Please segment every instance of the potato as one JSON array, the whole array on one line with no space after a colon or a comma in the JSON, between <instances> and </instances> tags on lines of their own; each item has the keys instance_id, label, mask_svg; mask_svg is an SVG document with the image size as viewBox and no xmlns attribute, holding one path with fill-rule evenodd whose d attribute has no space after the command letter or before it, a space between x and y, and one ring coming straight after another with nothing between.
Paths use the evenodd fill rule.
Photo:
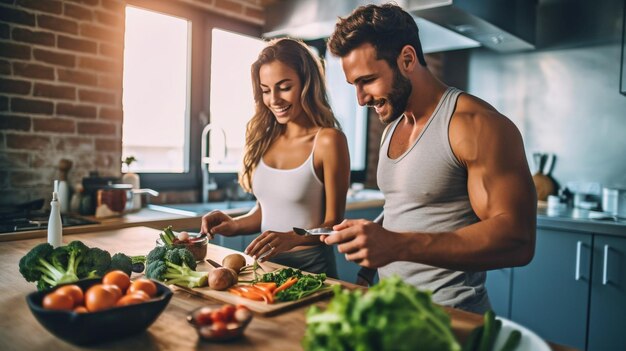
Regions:
<instances>
[{"instance_id":1,"label":"potato","mask_svg":"<svg viewBox=\"0 0 626 351\"><path fill-rule=\"evenodd\" d=\"M213 270L209 272L208 279L209 287L215 290L225 290L237 283L238 277L237 273L233 269L225 267L221 267Z\"/></svg>"},{"instance_id":2,"label":"potato","mask_svg":"<svg viewBox=\"0 0 626 351\"><path fill-rule=\"evenodd\" d=\"M246 265L246 261L244 257L240 254L230 254L223 259L222 264L223 267L231 268L232 269L237 273L241 270L240 269Z\"/></svg>"}]
</instances>

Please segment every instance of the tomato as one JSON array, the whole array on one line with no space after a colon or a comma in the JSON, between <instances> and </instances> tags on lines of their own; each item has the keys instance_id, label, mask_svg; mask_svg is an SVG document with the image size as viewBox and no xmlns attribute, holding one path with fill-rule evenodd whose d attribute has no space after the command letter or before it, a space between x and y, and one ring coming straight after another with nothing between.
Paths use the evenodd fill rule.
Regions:
<instances>
[{"instance_id":1,"label":"tomato","mask_svg":"<svg viewBox=\"0 0 626 351\"><path fill-rule=\"evenodd\" d=\"M225 316L222 310L221 309L219 310L215 310L211 312L211 318L213 322L213 323L220 322L226 322Z\"/></svg>"},{"instance_id":2,"label":"tomato","mask_svg":"<svg viewBox=\"0 0 626 351\"><path fill-rule=\"evenodd\" d=\"M107 288L101 284L96 284L88 289L85 295L85 305L88 311L91 312L98 311L110 308L114 306L117 300L116 294L113 289Z\"/></svg>"},{"instance_id":3,"label":"tomato","mask_svg":"<svg viewBox=\"0 0 626 351\"><path fill-rule=\"evenodd\" d=\"M103 284L103 287L108 290L115 294L115 300L117 300L123 296L121 289L116 285L110 284Z\"/></svg>"},{"instance_id":4,"label":"tomato","mask_svg":"<svg viewBox=\"0 0 626 351\"><path fill-rule=\"evenodd\" d=\"M130 285L130 278L127 274L120 270L115 270L110 272L109 272L104 276L102 280L103 284L110 284L118 286L123 294L124 294Z\"/></svg>"},{"instance_id":5,"label":"tomato","mask_svg":"<svg viewBox=\"0 0 626 351\"><path fill-rule=\"evenodd\" d=\"M139 290L131 293L126 294L129 295L134 295L140 298L144 301L147 301L151 299L151 298L145 291Z\"/></svg>"},{"instance_id":6,"label":"tomato","mask_svg":"<svg viewBox=\"0 0 626 351\"><path fill-rule=\"evenodd\" d=\"M228 322L233 320L235 311L236 311L236 307L232 305L225 305L221 307L221 311L223 315L225 321Z\"/></svg>"},{"instance_id":7,"label":"tomato","mask_svg":"<svg viewBox=\"0 0 626 351\"><path fill-rule=\"evenodd\" d=\"M86 307L82 306L79 306L75 307L73 311L77 313L87 313L88 311Z\"/></svg>"},{"instance_id":8,"label":"tomato","mask_svg":"<svg viewBox=\"0 0 626 351\"><path fill-rule=\"evenodd\" d=\"M157 291L157 287L155 283L150 280L146 278L139 278L131 283L129 288L128 289L128 293L130 293L135 292L140 290L146 292L151 298L155 296Z\"/></svg>"},{"instance_id":9,"label":"tomato","mask_svg":"<svg viewBox=\"0 0 626 351\"><path fill-rule=\"evenodd\" d=\"M240 308L238 307L235 312L234 315L234 320L240 323L244 323L252 317L252 315L249 309L244 307L245 308Z\"/></svg>"},{"instance_id":10,"label":"tomato","mask_svg":"<svg viewBox=\"0 0 626 351\"><path fill-rule=\"evenodd\" d=\"M211 310L201 310L196 314L195 318L196 324L201 325L209 325L213 323L211 316Z\"/></svg>"},{"instance_id":11,"label":"tomato","mask_svg":"<svg viewBox=\"0 0 626 351\"><path fill-rule=\"evenodd\" d=\"M213 331L212 336L217 338L222 336L226 334L227 330L226 325L224 322L220 321L214 321L211 327L212 331Z\"/></svg>"},{"instance_id":12,"label":"tomato","mask_svg":"<svg viewBox=\"0 0 626 351\"><path fill-rule=\"evenodd\" d=\"M72 310L74 305L73 298L69 295L61 294L55 293L57 292L53 292L46 295L43 300L42 304L45 309L58 310Z\"/></svg>"},{"instance_id":13,"label":"tomato","mask_svg":"<svg viewBox=\"0 0 626 351\"><path fill-rule=\"evenodd\" d=\"M71 297L73 301L73 306L78 306L83 304L84 300L84 295L82 290L78 285L72 284L71 285L67 285L60 287L54 291L56 292L54 293L60 294L67 295Z\"/></svg>"},{"instance_id":14,"label":"tomato","mask_svg":"<svg viewBox=\"0 0 626 351\"><path fill-rule=\"evenodd\" d=\"M146 301L143 296L139 294L133 293L134 294L129 294L125 295L118 300L115 305L118 306L123 306L142 303Z\"/></svg>"}]
</instances>

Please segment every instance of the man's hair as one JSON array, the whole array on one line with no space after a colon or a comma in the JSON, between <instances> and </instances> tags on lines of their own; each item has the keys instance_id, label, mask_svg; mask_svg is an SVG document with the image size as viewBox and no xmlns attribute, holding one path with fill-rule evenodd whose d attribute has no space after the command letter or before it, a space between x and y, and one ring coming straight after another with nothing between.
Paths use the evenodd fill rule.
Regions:
<instances>
[{"instance_id":1,"label":"man's hair","mask_svg":"<svg viewBox=\"0 0 626 351\"><path fill-rule=\"evenodd\" d=\"M419 61L422 66L427 66L422 49L417 25L411 15L398 6L392 3L381 5L367 5L356 8L347 18L339 18L334 31L328 42L328 47L333 55L344 57L356 48L366 43L372 44L376 50L377 59L384 59L392 68L396 68L398 56L405 45L411 45L415 49Z\"/></svg>"}]
</instances>

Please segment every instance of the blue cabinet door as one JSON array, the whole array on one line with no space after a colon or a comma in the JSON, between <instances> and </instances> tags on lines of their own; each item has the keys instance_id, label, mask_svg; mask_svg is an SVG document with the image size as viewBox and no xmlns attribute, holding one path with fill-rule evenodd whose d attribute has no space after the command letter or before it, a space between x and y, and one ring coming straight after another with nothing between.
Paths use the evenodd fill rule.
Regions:
<instances>
[{"instance_id":1,"label":"blue cabinet door","mask_svg":"<svg viewBox=\"0 0 626 351\"><path fill-rule=\"evenodd\" d=\"M590 278L592 234L587 234L538 228L535 255L530 265L514 269L512 292L511 319L531 329L544 339L584 350L587 330L587 311L590 289Z\"/></svg>"},{"instance_id":2,"label":"blue cabinet door","mask_svg":"<svg viewBox=\"0 0 626 351\"><path fill-rule=\"evenodd\" d=\"M486 286L491 304L495 314L506 318L510 318L511 293L513 269L511 268L503 268L505 269L500 269L488 271L487 274Z\"/></svg>"},{"instance_id":3,"label":"blue cabinet door","mask_svg":"<svg viewBox=\"0 0 626 351\"><path fill-rule=\"evenodd\" d=\"M589 323L588 350L593 351L616 350L626 350L626 239L602 235L596 235L594 239L593 266L593 272L591 286L591 297Z\"/></svg>"}]
</instances>

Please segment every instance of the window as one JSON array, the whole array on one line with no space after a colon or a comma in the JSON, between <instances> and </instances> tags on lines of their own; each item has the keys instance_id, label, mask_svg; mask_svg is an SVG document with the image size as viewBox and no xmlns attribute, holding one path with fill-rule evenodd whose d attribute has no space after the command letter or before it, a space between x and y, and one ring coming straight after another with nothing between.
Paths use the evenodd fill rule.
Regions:
<instances>
[{"instance_id":1,"label":"window","mask_svg":"<svg viewBox=\"0 0 626 351\"><path fill-rule=\"evenodd\" d=\"M212 42L210 108L210 119L212 127L209 144L209 157L216 162L209 162L209 172L214 173L235 173L241 170L245 140L246 124L253 115L255 110L250 73L250 68L265 44L261 39L247 36L218 29L212 29ZM224 131L225 139L218 135L220 129ZM226 152L224 158L224 147Z\"/></svg>"},{"instance_id":2,"label":"window","mask_svg":"<svg viewBox=\"0 0 626 351\"><path fill-rule=\"evenodd\" d=\"M191 27L188 20L127 5L124 58L123 97L124 120L122 135L122 157L133 155L138 160L133 171L143 173L181 173L189 171L189 108L191 40Z\"/></svg>"}]
</instances>

